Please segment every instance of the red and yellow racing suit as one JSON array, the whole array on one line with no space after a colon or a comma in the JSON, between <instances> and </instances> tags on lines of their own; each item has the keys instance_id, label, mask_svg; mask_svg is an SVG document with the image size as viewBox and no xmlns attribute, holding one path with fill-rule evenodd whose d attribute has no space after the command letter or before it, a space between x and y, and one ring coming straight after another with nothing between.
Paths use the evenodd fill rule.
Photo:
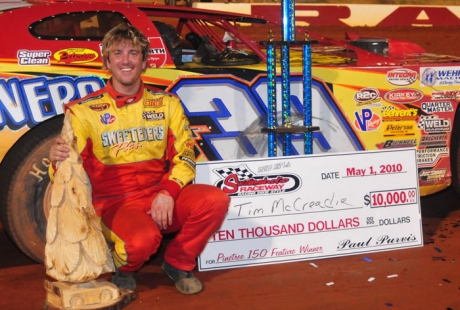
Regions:
<instances>
[{"instance_id":1,"label":"red and yellow racing suit","mask_svg":"<svg viewBox=\"0 0 460 310\"><path fill-rule=\"evenodd\" d=\"M71 103L66 106L72 113L72 124L83 163L92 185L93 205L102 222L104 235L114 246L113 256L115 264L123 273L137 270L157 251L164 233L179 232L167 246L164 259L174 267L184 270L192 270L196 264L195 259L202 251L208 240L221 224L228 209L229 197L216 187L202 184L187 184L195 178L194 144L188 122L178 98L161 90L149 87L143 84L139 92L131 96L126 96L116 93L109 80L106 87L77 102ZM161 232L149 214L152 202L159 190L168 194L174 199L173 224Z\"/></svg>"}]
</instances>

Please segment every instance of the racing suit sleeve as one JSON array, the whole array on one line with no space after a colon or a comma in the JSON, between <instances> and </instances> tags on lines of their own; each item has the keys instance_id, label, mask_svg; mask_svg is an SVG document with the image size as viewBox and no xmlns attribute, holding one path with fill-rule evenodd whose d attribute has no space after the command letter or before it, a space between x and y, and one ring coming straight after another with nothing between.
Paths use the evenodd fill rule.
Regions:
<instances>
[{"instance_id":1,"label":"racing suit sleeve","mask_svg":"<svg viewBox=\"0 0 460 310\"><path fill-rule=\"evenodd\" d=\"M186 116L178 98L174 96L170 96L169 113L170 116L169 127L167 131L167 151L166 158L169 162L169 169L163 177L159 185L160 189L168 192L175 201L181 189L195 178L195 163L194 142L191 131L189 127L189 122Z\"/></svg>"}]
</instances>

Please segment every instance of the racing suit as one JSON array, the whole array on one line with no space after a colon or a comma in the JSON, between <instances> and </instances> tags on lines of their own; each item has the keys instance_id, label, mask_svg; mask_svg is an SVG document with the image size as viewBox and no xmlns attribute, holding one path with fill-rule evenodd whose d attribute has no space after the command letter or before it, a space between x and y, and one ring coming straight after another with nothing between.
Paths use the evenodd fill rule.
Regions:
<instances>
[{"instance_id":1,"label":"racing suit","mask_svg":"<svg viewBox=\"0 0 460 310\"><path fill-rule=\"evenodd\" d=\"M164 233L179 232L167 246L164 259L171 265L182 270L191 271L196 266L195 258L201 253L210 237L220 226L228 209L229 197L216 187L202 184L188 184L195 178L194 144L188 122L178 97L143 84L137 94L128 96L117 93L109 81L105 88L91 94L82 100L71 103L66 106L72 113L72 123L81 157L92 186L93 205L97 213L101 218L104 236L113 247L113 256L116 267L123 272L137 271L158 249ZM171 196L174 200L173 223L165 230L160 230L149 214L152 202L156 195L160 191Z\"/></svg>"}]
</instances>

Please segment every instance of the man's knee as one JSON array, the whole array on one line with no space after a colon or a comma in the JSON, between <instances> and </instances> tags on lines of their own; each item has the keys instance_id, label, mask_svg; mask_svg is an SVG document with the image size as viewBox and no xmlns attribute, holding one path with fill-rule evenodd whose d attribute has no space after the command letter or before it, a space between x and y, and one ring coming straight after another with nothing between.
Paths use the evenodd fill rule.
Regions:
<instances>
[{"instance_id":1,"label":"man's knee","mask_svg":"<svg viewBox=\"0 0 460 310\"><path fill-rule=\"evenodd\" d=\"M132 255L145 257L147 259L156 252L160 244L162 239L162 235L158 232L153 229L149 229L144 227L140 227L137 231L132 233L132 237L128 245L127 244L127 249L128 255Z\"/></svg>"},{"instance_id":2,"label":"man's knee","mask_svg":"<svg viewBox=\"0 0 460 310\"><path fill-rule=\"evenodd\" d=\"M230 201L230 197L226 194L220 189L214 186L209 186L204 193L205 197L206 196L205 200L206 200L211 212L215 213L216 215L223 216L227 213Z\"/></svg>"}]
</instances>

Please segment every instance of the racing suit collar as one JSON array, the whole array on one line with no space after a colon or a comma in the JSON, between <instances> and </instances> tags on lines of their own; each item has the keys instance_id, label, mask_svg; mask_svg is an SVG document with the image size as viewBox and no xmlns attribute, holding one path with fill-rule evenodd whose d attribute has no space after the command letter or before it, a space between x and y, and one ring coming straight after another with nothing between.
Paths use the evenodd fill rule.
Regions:
<instances>
[{"instance_id":1,"label":"racing suit collar","mask_svg":"<svg viewBox=\"0 0 460 310\"><path fill-rule=\"evenodd\" d=\"M120 108L126 105L138 102L142 97L143 92L144 88L144 83L142 82L139 90L136 94L132 95L125 95L118 92L113 88L111 80L111 78L107 83L106 87L109 94L114 100L116 103L117 108Z\"/></svg>"}]
</instances>

